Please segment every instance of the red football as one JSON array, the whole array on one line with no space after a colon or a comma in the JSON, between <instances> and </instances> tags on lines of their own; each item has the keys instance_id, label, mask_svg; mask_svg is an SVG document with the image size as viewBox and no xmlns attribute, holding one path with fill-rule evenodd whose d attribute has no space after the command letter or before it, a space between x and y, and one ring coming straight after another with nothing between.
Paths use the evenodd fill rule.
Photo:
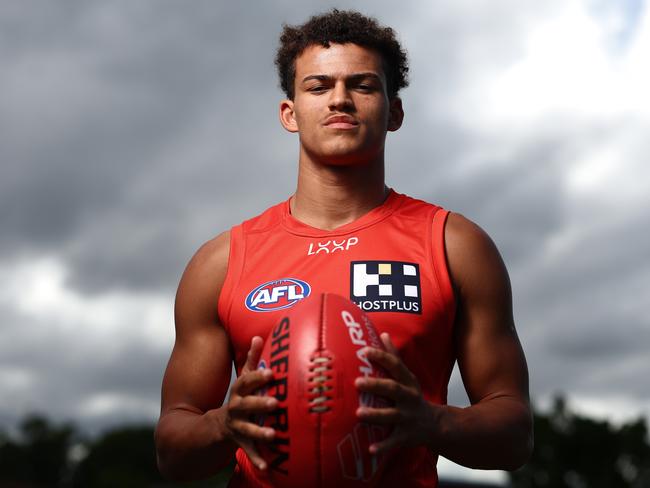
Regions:
<instances>
[{"instance_id":1,"label":"red football","mask_svg":"<svg viewBox=\"0 0 650 488\"><path fill-rule=\"evenodd\" d=\"M380 407L388 404L385 399L367 394L360 394L353 383L358 376L386 377L386 373L369 361L361 352L364 347L369 346L385 349L368 316L348 299L332 294L321 294L301 301L282 318L266 340L258 367L271 369L275 376L262 393L279 399L279 409L259 420L260 425L270 426L276 430L274 441L257 446L268 464L268 475L275 486L283 488L300 487L344 487L373 486L381 474L383 461L368 452L369 445L385 438L389 432L386 427L359 422L355 412L360 405Z\"/></svg>"}]
</instances>

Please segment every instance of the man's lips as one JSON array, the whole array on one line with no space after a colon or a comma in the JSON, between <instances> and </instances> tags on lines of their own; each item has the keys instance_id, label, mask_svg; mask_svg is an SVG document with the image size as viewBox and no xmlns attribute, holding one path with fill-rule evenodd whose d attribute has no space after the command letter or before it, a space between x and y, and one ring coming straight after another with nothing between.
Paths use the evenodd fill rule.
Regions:
<instances>
[{"instance_id":1,"label":"man's lips","mask_svg":"<svg viewBox=\"0 0 650 488\"><path fill-rule=\"evenodd\" d=\"M334 115L327 118L324 125L330 128L344 129L348 129L353 128L359 125L359 122L353 117L346 115Z\"/></svg>"}]
</instances>

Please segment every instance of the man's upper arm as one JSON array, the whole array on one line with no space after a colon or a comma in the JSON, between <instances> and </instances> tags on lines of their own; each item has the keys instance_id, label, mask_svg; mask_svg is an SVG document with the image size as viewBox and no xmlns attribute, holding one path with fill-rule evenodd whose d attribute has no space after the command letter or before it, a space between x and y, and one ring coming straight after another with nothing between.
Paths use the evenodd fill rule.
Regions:
<instances>
[{"instance_id":1,"label":"man's upper arm","mask_svg":"<svg viewBox=\"0 0 650 488\"><path fill-rule=\"evenodd\" d=\"M229 384L232 360L229 348L229 341L225 331L220 325L217 310L218 297L226 275L229 249L229 232L225 232L202 246L189 263L181 279L176 298L175 309L176 341L164 376L162 392L162 415L172 410L181 409L190 410L199 413L221 406Z\"/></svg>"},{"instance_id":2,"label":"man's upper arm","mask_svg":"<svg viewBox=\"0 0 650 488\"><path fill-rule=\"evenodd\" d=\"M510 283L506 268L494 244L484 231L461 215L450 213L447 224L445 238L448 261L457 301L456 333L455 337L459 367L467 393L472 404L497 397L508 397L528 404L528 374L525 358L515 329L512 311L512 299Z\"/></svg>"}]
</instances>

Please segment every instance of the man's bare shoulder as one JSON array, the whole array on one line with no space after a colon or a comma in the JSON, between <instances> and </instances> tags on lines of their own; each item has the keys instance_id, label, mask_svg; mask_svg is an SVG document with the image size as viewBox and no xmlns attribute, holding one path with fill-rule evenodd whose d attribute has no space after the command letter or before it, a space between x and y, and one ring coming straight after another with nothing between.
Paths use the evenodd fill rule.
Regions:
<instances>
[{"instance_id":1,"label":"man's bare shoulder","mask_svg":"<svg viewBox=\"0 0 650 488\"><path fill-rule=\"evenodd\" d=\"M488 278L508 281L506 269L498 249L488 234L478 225L459 213L449 213L445 230L445 246L451 275L456 289L461 289L469 285L476 284L476 280Z\"/></svg>"},{"instance_id":2,"label":"man's bare shoulder","mask_svg":"<svg viewBox=\"0 0 650 488\"><path fill-rule=\"evenodd\" d=\"M188 323L213 324L218 323L216 305L227 273L230 244L230 232L226 231L203 244L193 256L185 269L178 288L176 299L176 318L177 328L183 324Z\"/></svg>"},{"instance_id":3,"label":"man's bare shoulder","mask_svg":"<svg viewBox=\"0 0 650 488\"><path fill-rule=\"evenodd\" d=\"M212 239L204 243L196 252L188 264L185 273L198 274L225 274L227 269L230 246L230 231L225 231Z\"/></svg>"}]
</instances>

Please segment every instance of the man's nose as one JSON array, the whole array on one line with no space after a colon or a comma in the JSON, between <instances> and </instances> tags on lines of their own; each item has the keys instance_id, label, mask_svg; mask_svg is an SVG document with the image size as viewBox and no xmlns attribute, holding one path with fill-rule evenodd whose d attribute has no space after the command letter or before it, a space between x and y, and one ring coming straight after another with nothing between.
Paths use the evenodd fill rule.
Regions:
<instances>
[{"instance_id":1,"label":"man's nose","mask_svg":"<svg viewBox=\"0 0 650 488\"><path fill-rule=\"evenodd\" d=\"M347 111L351 110L355 106L351 97L349 89L343 81L337 81L330 93L329 106L331 110L343 111Z\"/></svg>"}]
</instances>

